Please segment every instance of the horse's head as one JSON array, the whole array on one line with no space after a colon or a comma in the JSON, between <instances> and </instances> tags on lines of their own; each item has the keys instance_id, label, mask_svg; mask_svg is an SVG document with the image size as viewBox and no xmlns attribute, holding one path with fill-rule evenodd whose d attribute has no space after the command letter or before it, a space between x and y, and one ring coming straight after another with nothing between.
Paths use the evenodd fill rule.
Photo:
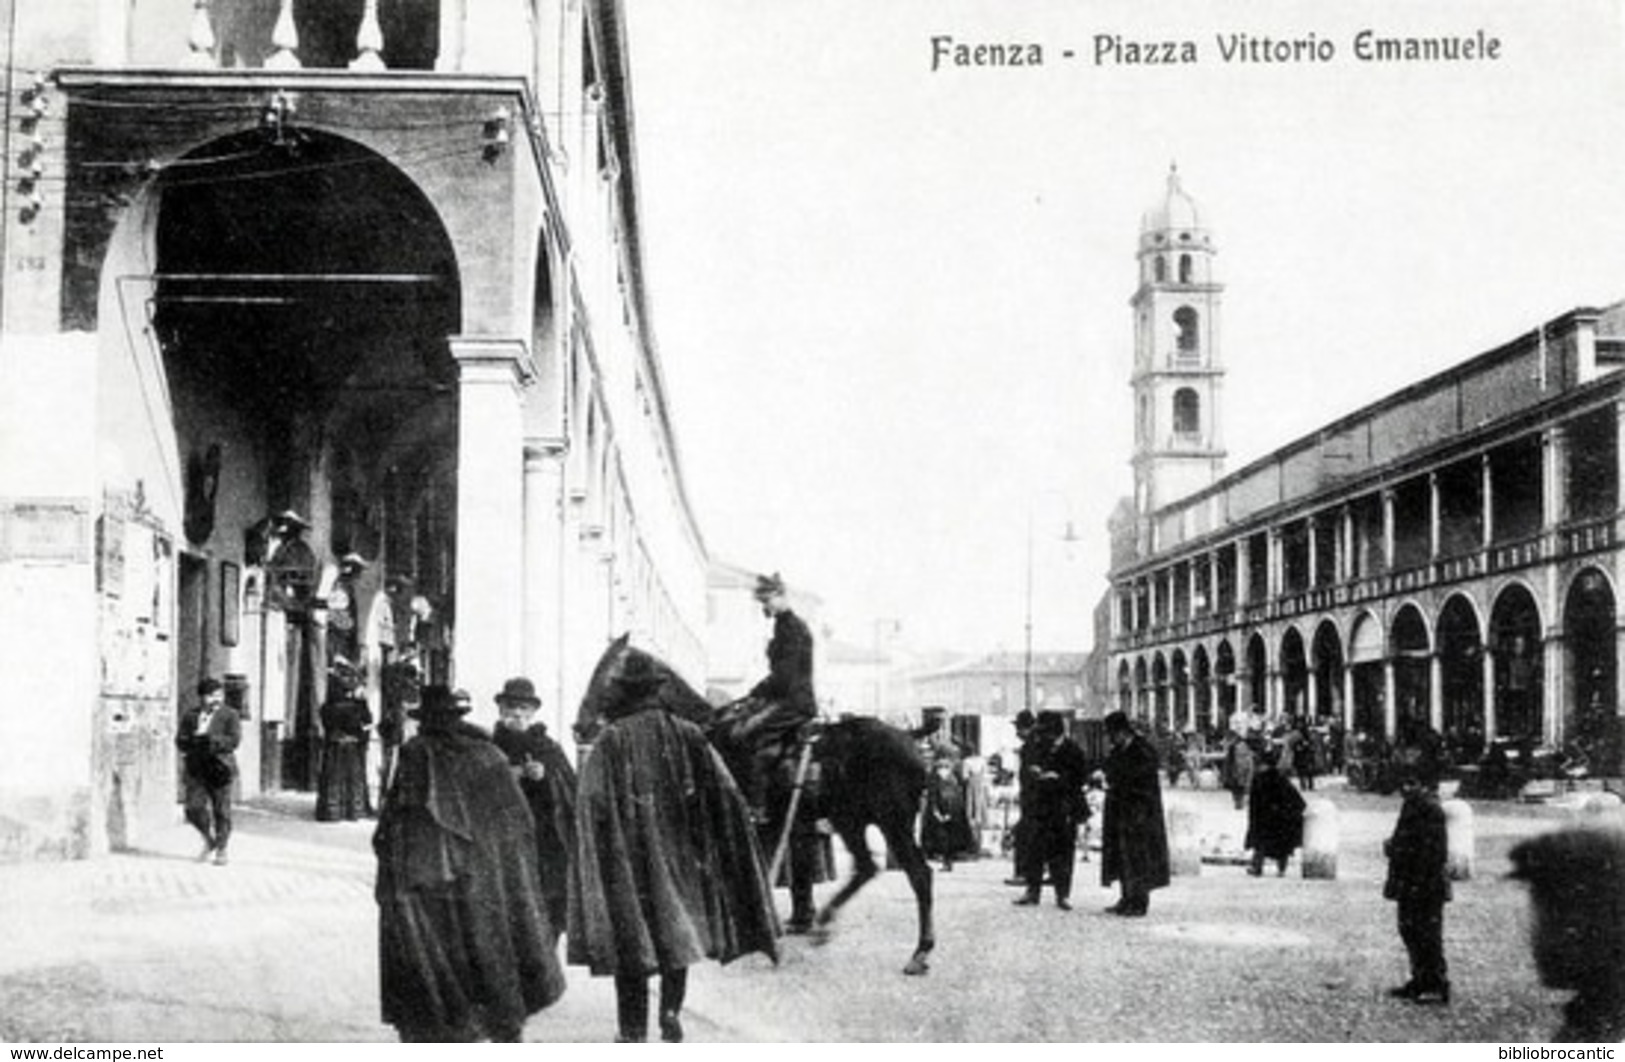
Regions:
<instances>
[{"instance_id":1,"label":"horse's head","mask_svg":"<svg viewBox=\"0 0 1625 1062\"><path fill-rule=\"evenodd\" d=\"M703 726L708 723L712 713L711 705L673 669L651 653L630 645L630 634L623 634L610 643L595 666L581 701L573 731L577 744L591 745L607 721L630 710L633 705L651 697L657 698L665 710Z\"/></svg>"}]
</instances>

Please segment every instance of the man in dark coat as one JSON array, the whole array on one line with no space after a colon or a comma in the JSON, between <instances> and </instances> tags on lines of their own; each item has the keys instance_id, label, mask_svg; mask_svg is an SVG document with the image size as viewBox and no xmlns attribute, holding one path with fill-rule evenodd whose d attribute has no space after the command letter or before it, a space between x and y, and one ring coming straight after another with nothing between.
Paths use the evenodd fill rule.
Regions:
<instances>
[{"instance_id":1,"label":"man in dark coat","mask_svg":"<svg viewBox=\"0 0 1625 1062\"><path fill-rule=\"evenodd\" d=\"M1512 877L1528 883L1532 905L1532 943L1537 969L1545 986L1576 991L1564 1009L1564 1023L1552 1039L1556 1042L1618 1043L1625 1039L1625 830L1616 825L1593 824L1567 827L1519 842L1509 853L1514 867Z\"/></svg>"},{"instance_id":2,"label":"man in dark coat","mask_svg":"<svg viewBox=\"0 0 1625 1062\"><path fill-rule=\"evenodd\" d=\"M1122 916L1141 917L1147 913L1150 892L1170 884L1171 869L1160 789L1159 761L1155 748L1135 730L1125 713L1117 711L1105 717L1104 728L1111 745L1104 766L1107 782L1102 834L1102 885L1120 884L1120 901L1106 910Z\"/></svg>"},{"instance_id":3,"label":"man in dark coat","mask_svg":"<svg viewBox=\"0 0 1625 1062\"><path fill-rule=\"evenodd\" d=\"M384 801L373 843L378 862L375 896L379 907L381 1020L396 1027L403 1041L450 1042L478 1040L518 1041L526 1019L557 1000L565 990L564 975L554 950L558 931L548 920L537 867L533 818L505 757L484 731L462 720L467 705L442 685L422 690L418 734L402 746L393 782Z\"/></svg>"},{"instance_id":4,"label":"man in dark coat","mask_svg":"<svg viewBox=\"0 0 1625 1062\"><path fill-rule=\"evenodd\" d=\"M1035 741L1034 729L1036 718L1029 709L1023 709L1015 716L1014 727L1018 742L1016 778L1018 817L1010 832L1012 859L1012 876L1006 879L1005 884L1027 886L1024 870L1027 864L1030 835L1032 824L1029 818L1029 790L1024 773L1019 768L1032 755Z\"/></svg>"},{"instance_id":5,"label":"man in dark coat","mask_svg":"<svg viewBox=\"0 0 1625 1062\"><path fill-rule=\"evenodd\" d=\"M202 835L204 846L197 859L204 861L212 857L217 866L228 862L227 849L232 830L232 791L237 773L235 751L241 741L241 722L235 710L226 704L223 683L211 677L201 680L196 689L201 702L187 711L179 721L175 743L182 756L185 819Z\"/></svg>"},{"instance_id":6,"label":"man in dark coat","mask_svg":"<svg viewBox=\"0 0 1625 1062\"><path fill-rule=\"evenodd\" d=\"M1436 778L1430 763L1403 763L1398 770L1403 802L1393 834L1384 844L1384 853L1389 862L1383 897L1397 902L1398 930L1408 954L1411 977L1407 983L1389 991L1391 996L1418 1002L1449 1003L1450 987L1443 943L1443 906L1452 898L1447 869L1448 846L1445 817L1436 792Z\"/></svg>"},{"instance_id":7,"label":"man in dark coat","mask_svg":"<svg viewBox=\"0 0 1625 1062\"><path fill-rule=\"evenodd\" d=\"M726 963L757 951L777 962L779 926L761 852L747 805L720 757L697 726L669 710L662 689L665 684L647 654L631 649L618 665L603 703L604 725L596 734L576 728L591 745L582 762L577 799L577 854L572 869L567 948L568 962L616 980L619 1041L635 1042L647 1039L649 977L660 974L659 1028L664 1041L682 1041L681 1009L686 992L688 967L707 958Z\"/></svg>"},{"instance_id":8,"label":"man in dark coat","mask_svg":"<svg viewBox=\"0 0 1625 1062\"><path fill-rule=\"evenodd\" d=\"M753 749L751 777L747 781L747 795L753 808L763 808L768 798L768 781L774 768L794 745L797 729L817 716L818 708L813 680L814 642L806 623L790 608L783 578L776 574L759 576L754 594L766 617L773 619L773 633L767 647L769 674L754 686L747 696L753 711L739 726L737 736Z\"/></svg>"},{"instance_id":9,"label":"man in dark coat","mask_svg":"<svg viewBox=\"0 0 1625 1062\"><path fill-rule=\"evenodd\" d=\"M1253 852L1248 874L1260 877L1265 859L1276 861L1279 876L1284 876L1291 854L1302 845L1305 800L1279 767L1280 753L1272 748L1265 751L1253 776L1248 801L1247 830L1243 846Z\"/></svg>"},{"instance_id":10,"label":"man in dark coat","mask_svg":"<svg viewBox=\"0 0 1625 1062\"><path fill-rule=\"evenodd\" d=\"M1025 894L1014 902L1018 905L1037 905L1046 873L1054 888L1057 906L1063 910L1071 910L1070 897L1076 853L1077 829L1089 815L1084 793L1087 777L1087 764L1082 750L1066 734L1063 717L1055 711L1041 711L1038 716L1029 752L1023 754L1021 766L1024 784L1032 794L1025 802L1022 818L1030 820L1024 866L1019 869L1026 883Z\"/></svg>"},{"instance_id":11,"label":"man in dark coat","mask_svg":"<svg viewBox=\"0 0 1625 1062\"><path fill-rule=\"evenodd\" d=\"M501 715L494 735L497 746L505 752L534 817L539 872L551 924L562 930L565 924L568 906L569 864L575 849L575 814L576 772L561 747L550 737L546 726L534 719L541 702L530 679L520 677L508 680L495 699Z\"/></svg>"}]
</instances>

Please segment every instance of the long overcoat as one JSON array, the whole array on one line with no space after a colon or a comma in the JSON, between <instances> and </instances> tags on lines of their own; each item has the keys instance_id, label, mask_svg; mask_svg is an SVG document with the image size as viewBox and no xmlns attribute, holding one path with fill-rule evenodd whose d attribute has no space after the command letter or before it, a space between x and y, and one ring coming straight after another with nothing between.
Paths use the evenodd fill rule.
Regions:
<instances>
[{"instance_id":1,"label":"long overcoat","mask_svg":"<svg viewBox=\"0 0 1625 1062\"><path fill-rule=\"evenodd\" d=\"M537 872L533 818L504 755L483 732L461 723L431 727L426 720L418 735L404 745L391 789L383 804L373 842L379 863L375 890L379 913L382 1020L400 1029L404 1038L461 1039L517 1033L527 1018L561 997L566 983L555 950L557 931L548 921Z\"/></svg>"},{"instance_id":2,"label":"long overcoat","mask_svg":"<svg viewBox=\"0 0 1625 1062\"><path fill-rule=\"evenodd\" d=\"M1243 846L1268 859L1286 859L1302 844L1305 801L1283 772L1267 762L1253 776L1248 802L1247 830Z\"/></svg>"},{"instance_id":3,"label":"long overcoat","mask_svg":"<svg viewBox=\"0 0 1625 1062\"><path fill-rule=\"evenodd\" d=\"M544 724L537 723L522 731L500 726L494 732L495 743L507 755L510 765L522 765L529 761L542 765L542 778L536 779L520 776L518 780L534 818L539 872L550 915L559 929L563 930L569 886L569 866L576 848L575 811L577 775L563 749L550 737Z\"/></svg>"},{"instance_id":4,"label":"long overcoat","mask_svg":"<svg viewBox=\"0 0 1625 1062\"><path fill-rule=\"evenodd\" d=\"M1125 894L1143 893L1169 885L1171 870L1160 785L1158 753L1144 737L1136 733L1121 747L1110 750L1104 764L1107 786L1102 829L1102 884L1108 886L1121 880Z\"/></svg>"},{"instance_id":5,"label":"long overcoat","mask_svg":"<svg viewBox=\"0 0 1625 1062\"><path fill-rule=\"evenodd\" d=\"M681 969L707 958L725 963L757 951L777 961L779 925L748 806L722 760L697 726L662 709L660 699L651 695L603 728L581 765L577 801L577 856L572 866L567 948L568 963L587 966L593 975L644 974Z\"/></svg>"},{"instance_id":6,"label":"long overcoat","mask_svg":"<svg viewBox=\"0 0 1625 1062\"><path fill-rule=\"evenodd\" d=\"M1384 845L1388 866L1384 889L1385 898L1412 905L1441 905L1452 898L1452 888L1448 874L1448 842L1445 816L1436 794L1423 790L1406 795L1393 832Z\"/></svg>"}]
</instances>

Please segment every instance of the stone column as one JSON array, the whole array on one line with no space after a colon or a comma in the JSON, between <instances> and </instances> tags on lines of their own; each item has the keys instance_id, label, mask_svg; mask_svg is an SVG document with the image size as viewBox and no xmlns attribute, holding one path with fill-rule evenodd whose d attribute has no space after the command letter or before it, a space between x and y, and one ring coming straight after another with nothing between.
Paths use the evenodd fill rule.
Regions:
<instances>
[{"instance_id":1,"label":"stone column","mask_svg":"<svg viewBox=\"0 0 1625 1062\"><path fill-rule=\"evenodd\" d=\"M1354 725L1354 666L1345 660L1343 670L1343 700L1342 711L1344 728L1346 732L1352 732Z\"/></svg>"},{"instance_id":2,"label":"stone column","mask_svg":"<svg viewBox=\"0 0 1625 1062\"><path fill-rule=\"evenodd\" d=\"M1250 603L1250 584L1251 580L1250 551L1247 544L1247 540L1245 538L1236 540L1235 547L1236 592L1235 597L1237 606L1243 606Z\"/></svg>"},{"instance_id":3,"label":"stone column","mask_svg":"<svg viewBox=\"0 0 1625 1062\"><path fill-rule=\"evenodd\" d=\"M1383 664L1384 714L1383 724L1385 737L1391 741L1397 736L1397 692L1395 672L1395 663L1393 657L1384 657Z\"/></svg>"},{"instance_id":4,"label":"stone column","mask_svg":"<svg viewBox=\"0 0 1625 1062\"><path fill-rule=\"evenodd\" d=\"M476 722L494 720L493 697L507 677L515 673L523 660L524 594L514 592L525 570L525 480L521 389L535 378L535 369L524 340L492 337L454 337L449 344L459 371L459 404L457 498L455 683L472 694Z\"/></svg>"},{"instance_id":5,"label":"stone column","mask_svg":"<svg viewBox=\"0 0 1625 1062\"><path fill-rule=\"evenodd\" d=\"M1541 739L1544 744L1555 745L1559 743L1562 732L1564 706L1570 703L1568 696L1570 684L1566 666L1565 637L1560 627L1548 628L1548 633L1543 643L1544 672Z\"/></svg>"},{"instance_id":6,"label":"stone column","mask_svg":"<svg viewBox=\"0 0 1625 1062\"><path fill-rule=\"evenodd\" d=\"M1209 614L1216 614L1219 610L1221 598L1221 567L1219 559L1220 548L1216 548L1208 554L1209 566Z\"/></svg>"},{"instance_id":7,"label":"stone column","mask_svg":"<svg viewBox=\"0 0 1625 1062\"><path fill-rule=\"evenodd\" d=\"M1441 522L1442 516L1438 472L1428 473L1429 508L1428 512L1429 532L1429 561L1438 560L1441 547Z\"/></svg>"},{"instance_id":8,"label":"stone column","mask_svg":"<svg viewBox=\"0 0 1625 1062\"><path fill-rule=\"evenodd\" d=\"M1443 661L1441 653L1436 650L1429 655L1429 724L1435 732L1443 732Z\"/></svg>"},{"instance_id":9,"label":"stone column","mask_svg":"<svg viewBox=\"0 0 1625 1062\"><path fill-rule=\"evenodd\" d=\"M1307 538L1308 566L1307 577L1308 588L1313 589L1319 585L1319 555L1317 538L1318 534L1318 522L1315 518L1311 517L1306 519L1305 523Z\"/></svg>"},{"instance_id":10,"label":"stone column","mask_svg":"<svg viewBox=\"0 0 1625 1062\"><path fill-rule=\"evenodd\" d=\"M532 438L524 444L524 620L521 653L522 672L534 681L545 703L539 717L561 743L568 740L571 720L564 687L564 652L563 630L567 613L563 557L563 531L566 440L560 438Z\"/></svg>"},{"instance_id":11,"label":"stone column","mask_svg":"<svg viewBox=\"0 0 1625 1062\"><path fill-rule=\"evenodd\" d=\"M1482 526L1481 545L1487 549L1493 544L1494 538L1493 467L1490 453L1486 452L1481 459L1481 522Z\"/></svg>"},{"instance_id":12,"label":"stone column","mask_svg":"<svg viewBox=\"0 0 1625 1062\"><path fill-rule=\"evenodd\" d=\"M1383 558L1385 573L1393 570L1395 559L1395 493L1393 488L1385 488L1381 493L1382 518L1383 522Z\"/></svg>"},{"instance_id":13,"label":"stone column","mask_svg":"<svg viewBox=\"0 0 1625 1062\"><path fill-rule=\"evenodd\" d=\"M1493 740L1496 734L1495 656L1494 652L1486 641L1482 655L1483 691L1483 724L1486 742Z\"/></svg>"},{"instance_id":14,"label":"stone column","mask_svg":"<svg viewBox=\"0 0 1625 1062\"><path fill-rule=\"evenodd\" d=\"M1284 591L1284 570L1282 536L1280 527L1274 527L1269 530L1267 537L1267 565L1268 577L1266 587L1266 596L1270 601L1278 598Z\"/></svg>"},{"instance_id":15,"label":"stone column","mask_svg":"<svg viewBox=\"0 0 1625 1062\"><path fill-rule=\"evenodd\" d=\"M1562 523L1567 517L1567 429L1561 424L1549 427L1542 437L1543 449L1543 529L1550 530Z\"/></svg>"}]
</instances>

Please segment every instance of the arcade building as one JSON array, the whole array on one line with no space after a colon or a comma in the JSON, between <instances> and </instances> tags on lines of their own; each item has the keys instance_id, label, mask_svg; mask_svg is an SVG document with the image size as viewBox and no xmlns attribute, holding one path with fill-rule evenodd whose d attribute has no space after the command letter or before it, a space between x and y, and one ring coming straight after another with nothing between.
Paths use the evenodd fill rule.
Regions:
<instances>
[{"instance_id":1,"label":"arcade building","mask_svg":"<svg viewBox=\"0 0 1625 1062\"><path fill-rule=\"evenodd\" d=\"M1480 745L1498 738L1532 749L1583 755L1593 775L1621 775L1621 660L1625 651L1621 425L1625 405L1625 306L1574 309L1307 434L1234 472L1225 473L1221 410L1223 367L1215 237L1175 172L1140 228L1135 316L1133 496L1113 517L1109 601L1096 645L1109 645L1106 682L1116 707L1170 731L1220 729L1238 710L1339 722L1350 732L1397 740L1425 725L1446 738Z\"/></svg>"},{"instance_id":2,"label":"arcade building","mask_svg":"<svg viewBox=\"0 0 1625 1062\"><path fill-rule=\"evenodd\" d=\"M384 705L383 666L413 654L424 678L468 689L479 724L495 720L493 696L512 675L534 680L551 733L568 744L573 707L602 648L623 630L702 682L708 556L686 495L650 312L640 244L638 165L624 8L614 0L11 0L3 27L9 77L0 187L0 841L0 861L81 857L140 843L146 829L178 817L175 725L202 676L222 677L244 718L240 794L311 786L325 680L339 655L365 667L375 719Z\"/></svg>"}]
</instances>

